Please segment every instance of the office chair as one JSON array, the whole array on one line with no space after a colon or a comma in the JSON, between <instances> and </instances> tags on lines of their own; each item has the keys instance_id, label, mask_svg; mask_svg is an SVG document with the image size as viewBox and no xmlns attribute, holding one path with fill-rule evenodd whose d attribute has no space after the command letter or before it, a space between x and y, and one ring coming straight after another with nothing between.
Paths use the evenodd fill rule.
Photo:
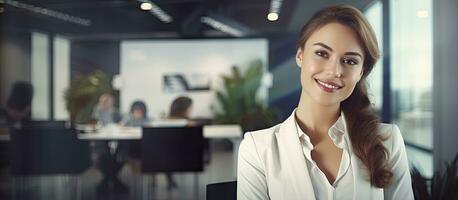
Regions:
<instances>
[{"instance_id":1,"label":"office chair","mask_svg":"<svg viewBox=\"0 0 458 200\"><path fill-rule=\"evenodd\" d=\"M38 120L34 120L26 123L25 123L23 128L28 129L52 129L63 128L67 128L67 122L65 121L56 121ZM69 124L68 125L69 127Z\"/></svg>"},{"instance_id":2,"label":"office chair","mask_svg":"<svg viewBox=\"0 0 458 200\"><path fill-rule=\"evenodd\" d=\"M143 128L143 134L141 143L142 147L141 159L142 163L142 173L175 172L196 172L195 177L195 195L198 196L198 177L197 172L202 172L204 167L203 157L204 145L203 129L200 125L199 127L167 127ZM150 194L142 193L145 196Z\"/></svg>"},{"instance_id":3,"label":"office chair","mask_svg":"<svg viewBox=\"0 0 458 200\"><path fill-rule=\"evenodd\" d=\"M80 191L78 175L90 166L90 150L87 142L78 140L75 132L70 129L62 128L51 128L41 127L36 129L27 127L23 129L16 129L11 131L11 136L10 145L11 149L10 153L11 165L13 177L13 199L16 199L16 183L19 182L19 186L20 194L24 193L22 186L24 186L24 181L30 182L34 182L36 178L43 178L43 176L60 175L59 177L76 184L76 198L80 199ZM70 178L76 178L72 182ZM21 198L25 196L19 196Z\"/></svg>"},{"instance_id":4,"label":"office chair","mask_svg":"<svg viewBox=\"0 0 458 200\"><path fill-rule=\"evenodd\" d=\"M236 200L237 188L237 183L236 181L232 181L230 182L225 182L210 184L207 185L206 195L206 199L209 200Z\"/></svg>"}]
</instances>

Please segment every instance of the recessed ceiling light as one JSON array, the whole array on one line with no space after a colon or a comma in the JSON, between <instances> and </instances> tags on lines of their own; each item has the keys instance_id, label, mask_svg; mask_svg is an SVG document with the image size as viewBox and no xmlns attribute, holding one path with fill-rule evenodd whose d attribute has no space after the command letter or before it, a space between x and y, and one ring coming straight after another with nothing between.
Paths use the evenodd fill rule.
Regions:
<instances>
[{"instance_id":1,"label":"recessed ceiling light","mask_svg":"<svg viewBox=\"0 0 458 200\"><path fill-rule=\"evenodd\" d=\"M151 10L153 6L151 3L150 3L144 2L146 3L141 3L140 8L143 10Z\"/></svg>"},{"instance_id":2,"label":"recessed ceiling light","mask_svg":"<svg viewBox=\"0 0 458 200\"><path fill-rule=\"evenodd\" d=\"M156 17L162 22L165 23L169 23L173 22L173 18L163 10L157 5L150 0L136 0L139 1L141 3L140 6L141 10L148 11Z\"/></svg>"},{"instance_id":3,"label":"recessed ceiling light","mask_svg":"<svg viewBox=\"0 0 458 200\"><path fill-rule=\"evenodd\" d=\"M278 14L276 13L270 13L267 15L267 19L270 21L276 21L278 18Z\"/></svg>"}]
</instances>

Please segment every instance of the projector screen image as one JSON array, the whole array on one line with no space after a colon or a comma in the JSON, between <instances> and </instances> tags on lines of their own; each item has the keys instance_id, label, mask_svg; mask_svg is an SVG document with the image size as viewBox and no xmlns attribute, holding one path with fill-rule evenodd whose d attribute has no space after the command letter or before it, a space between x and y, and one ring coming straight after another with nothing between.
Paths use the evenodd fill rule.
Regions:
<instances>
[{"instance_id":1,"label":"projector screen image","mask_svg":"<svg viewBox=\"0 0 458 200\"><path fill-rule=\"evenodd\" d=\"M187 96L193 100L193 105L191 117L204 118L212 118L211 106L217 106L215 91L223 90L222 74L230 74L232 67L237 66L243 74L246 71L250 63L256 60L261 60L265 72L267 72L268 60L268 43L266 39L214 39L210 40L128 40L121 42L121 62L119 92L121 113L128 114L131 103L137 100L144 101L148 109L148 116L154 119L164 118L168 116L171 103L177 96ZM267 102L267 87L261 86L258 94L261 100Z\"/></svg>"},{"instance_id":2,"label":"projector screen image","mask_svg":"<svg viewBox=\"0 0 458 200\"><path fill-rule=\"evenodd\" d=\"M181 92L202 91L209 91L210 89L210 78L203 72L200 74L196 74L192 76L185 76L187 75L182 73L168 74L164 74L162 83L163 85L164 92L177 93ZM201 84L198 83L201 82Z\"/></svg>"}]
</instances>

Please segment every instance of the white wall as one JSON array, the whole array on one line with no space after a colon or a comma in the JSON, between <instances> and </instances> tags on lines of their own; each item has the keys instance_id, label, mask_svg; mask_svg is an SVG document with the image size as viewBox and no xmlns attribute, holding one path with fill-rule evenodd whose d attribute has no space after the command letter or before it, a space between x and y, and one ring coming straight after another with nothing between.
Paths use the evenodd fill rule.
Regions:
<instances>
[{"instance_id":1,"label":"white wall","mask_svg":"<svg viewBox=\"0 0 458 200\"><path fill-rule=\"evenodd\" d=\"M190 97L194 100L192 117L211 117L211 113L210 106L215 103L214 92L210 91L173 93L165 93L162 88L162 79L163 74L179 72L190 75L195 74L204 74L209 77L211 89L219 89L223 86L219 75L229 73L232 66L235 65L245 70L249 63L255 59L261 59L267 72L268 51L267 40L263 39L225 39L221 40L163 40L157 41L145 40L123 41L121 44L121 87L120 92L121 96L120 101L122 113L127 113L132 102L136 100L142 100L146 102L149 110L150 117L157 118L168 114L171 101L178 96L183 94ZM264 88L262 94L267 102L267 88Z\"/></svg>"}]
</instances>

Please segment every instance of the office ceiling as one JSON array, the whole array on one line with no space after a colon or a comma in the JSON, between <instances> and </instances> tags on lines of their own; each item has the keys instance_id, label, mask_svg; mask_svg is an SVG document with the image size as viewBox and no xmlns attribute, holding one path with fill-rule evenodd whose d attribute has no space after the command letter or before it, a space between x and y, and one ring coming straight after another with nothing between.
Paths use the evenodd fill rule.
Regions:
<instances>
[{"instance_id":1,"label":"office ceiling","mask_svg":"<svg viewBox=\"0 0 458 200\"><path fill-rule=\"evenodd\" d=\"M0 0L0 18L4 29L20 29L40 31L64 35L75 38L108 38L129 37L133 38L150 37L164 38L191 37L203 38L212 37L229 37L231 36L201 22L202 16L210 16L232 27L236 27L244 31L247 37L265 36L279 34L286 32L297 32L305 21L317 10L328 5L339 3L347 3L363 9L375 0L346 0L342 1L326 0L283 0L280 9L279 20L272 22L268 21L266 17L269 11L271 0L153 0L153 2L174 19L171 23L163 23L155 16L147 11L140 10L141 1L135 0ZM81 24L81 21L90 23Z\"/></svg>"}]
</instances>

